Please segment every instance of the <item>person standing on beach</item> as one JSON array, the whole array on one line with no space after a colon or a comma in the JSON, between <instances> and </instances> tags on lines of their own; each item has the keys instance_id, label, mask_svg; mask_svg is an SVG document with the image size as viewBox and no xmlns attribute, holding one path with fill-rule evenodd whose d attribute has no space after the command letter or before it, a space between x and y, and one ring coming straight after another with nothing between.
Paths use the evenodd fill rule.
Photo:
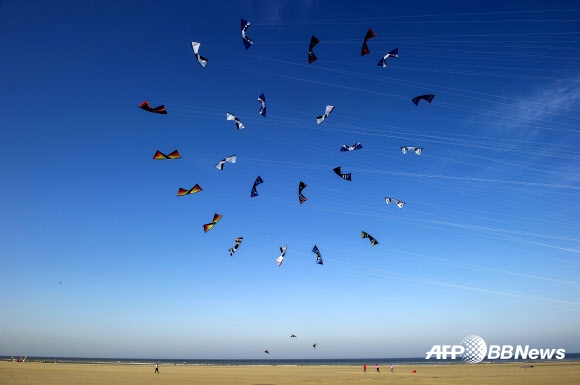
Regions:
<instances>
[{"instance_id":1,"label":"person standing on beach","mask_svg":"<svg viewBox=\"0 0 580 385\"><path fill-rule=\"evenodd\" d=\"M378 363L375 365L375 366L378 373L380 373L380 371Z\"/></svg>"},{"instance_id":2,"label":"person standing on beach","mask_svg":"<svg viewBox=\"0 0 580 385\"><path fill-rule=\"evenodd\" d=\"M158 363L156 363L155 368L155 373L159 374Z\"/></svg>"},{"instance_id":3,"label":"person standing on beach","mask_svg":"<svg viewBox=\"0 0 580 385\"><path fill-rule=\"evenodd\" d=\"M390 371L393 372L394 372L394 368L392 364L390 366Z\"/></svg>"},{"instance_id":4,"label":"person standing on beach","mask_svg":"<svg viewBox=\"0 0 580 385\"><path fill-rule=\"evenodd\" d=\"M365 364L364 364L363 369L366 374L367 365Z\"/></svg>"}]
</instances>

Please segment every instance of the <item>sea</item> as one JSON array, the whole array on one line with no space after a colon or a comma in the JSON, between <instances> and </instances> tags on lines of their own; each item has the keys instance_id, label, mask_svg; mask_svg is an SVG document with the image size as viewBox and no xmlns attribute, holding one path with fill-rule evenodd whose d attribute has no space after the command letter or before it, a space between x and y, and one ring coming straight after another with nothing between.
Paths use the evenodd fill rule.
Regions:
<instances>
[{"instance_id":1,"label":"sea","mask_svg":"<svg viewBox=\"0 0 580 385\"><path fill-rule=\"evenodd\" d=\"M471 365L459 359L437 360L433 359L427 360L423 357L417 358L364 358L342 359L184 359L180 358L168 359L146 358L95 358L73 357L42 357L32 356L27 358L27 362L61 363L68 364L113 364L136 365L153 365L157 363L161 365L198 366L362 366L366 364L372 370L376 363L383 367L393 365L393 366L454 365L460 364ZM530 366L550 362L555 363L580 362L580 353L566 353L565 358L560 360L555 359L549 360L524 360L520 359L502 360L484 360L480 364L502 363L503 364L510 363ZM13 361L11 356L0 356L0 361ZM13 356L15 360L21 356Z\"/></svg>"}]
</instances>

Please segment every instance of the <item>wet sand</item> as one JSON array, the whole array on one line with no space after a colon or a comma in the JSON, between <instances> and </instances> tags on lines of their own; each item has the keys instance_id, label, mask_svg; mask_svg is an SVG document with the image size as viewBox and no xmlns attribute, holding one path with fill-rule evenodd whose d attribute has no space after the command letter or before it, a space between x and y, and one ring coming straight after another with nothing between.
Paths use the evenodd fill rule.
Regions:
<instances>
[{"instance_id":1,"label":"wet sand","mask_svg":"<svg viewBox=\"0 0 580 385\"><path fill-rule=\"evenodd\" d=\"M346 385L358 384L489 384L493 385L508 384L580 384L580 362L533 363L533 368L520 368L520 364L495 364L420 366L398 366L392 374L387 366L381 367L381 373L377 373L373 365L369 364L365 374L362 367L342 366L187 366L159 365L160 374L154 374L154 365L101 364L21 363L0 362L0 385L67 385L92 384L143 385L155 384L252 385L322 384ZM414 368L418 373L411 373Z\"/></svg>"}]
</instances>

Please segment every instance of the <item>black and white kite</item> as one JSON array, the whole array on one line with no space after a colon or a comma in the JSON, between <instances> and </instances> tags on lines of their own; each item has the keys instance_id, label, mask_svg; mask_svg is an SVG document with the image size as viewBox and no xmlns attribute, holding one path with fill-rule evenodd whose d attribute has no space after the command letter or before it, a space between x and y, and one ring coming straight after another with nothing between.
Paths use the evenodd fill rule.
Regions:
<instances>
[{"instance_id":1,"label":"black and white kite","mask_svg":"<svg viewBox=\"0 0 580 385\"><path fill-rule=\"evenodd\" d=\"M286 253L287 247L288 246L283 246L279 248L281 249L280 250L281 254L276 260L278 266L282 266L280 265L282 264Z\"/></svg>"},{"instance_id":2,"label":"black and white kite","mask_svg":"<svg viewBox=\"0 0 580 385\"><path fill-rule=\"evenodd\" d=\"M351 181L351 173L345 174L341 173L341 168L340 166L333 169L333 171L339 176L346 180Z\"/></svg>"},{"instance_id":3,"label":"black and white kite","mask_svg":"<svg viewBox=\"0 0 580 385\"><path fill-rule=\"evenodd\" d=\"M227 120L234 120L237 127L237 129L241 129L245 128L245 127L241 121L235 116L232 114L228 112L227 111L226 116Z\"/></svg>"},{"instance_id":4,"label":"black and white kite","mask_svg":"<svg viewBox=\"0 0 580 385\"><path fill-rule=\"evenodd\" d=\"M250 38L246 36L246 31L250 25L250 22L247 21L243 19L241 19L241 33L243 42L246 49L246 50L250 48L250 46L254 43Z\"/></svg>"},{"instance_id":5,"label":"black and white kite","mask_svg":"<svg viewBox=\"0 0 580 385\"><path fill-rule=\"evenodd\" d=\"M386 61L388 57L398 58L398 48L395 48L387 54L378 62L378 66L386 67Z\"/></svg>"},{"instance_id":6,"label":"black and white kite","mask_svg":"<svg viewBox=\"0 0 580 385\"><path fill-rule=\"evenodd\" d=\"M216 166L217 169L223 170L225 162L236 163L236 155L232 155L232 156L227 157L220 161Z\"/></svg>"},{"instance_id":7,"label":"black and white kite","mask_svg":"<svg viewBox=\"0 0 580 385\"><path fill-rule=\"evenodd\" d=\"M401 147L401 151L405 154L409 151L413 151L414 152L418 155L420 155L423 149L424 148L419 147L407 146L403 147Z\"/></svg>"},{"instance_id":8,"label":"black and white kite","mask_svg":"<svg viewBox=\"0 0 580 385\"><path fill-rule=\"evenodd\" d=\"M309 47L308 58L309 65L315 61L318 60L314 53L313 52L313 47L320 42L314 35L312 35Z\"/></svg>"},{"instance_id":9,"label":"black and white kite","mask_svg":"<svg viewBox=\"0 0 580 385\"><path fill-rule=\"evenodd\" d=\"M320 251L319 250L315 244L312 250L312 252L317 255L316 262L318 264L323 265L323 262ZM317 344L314 344L314 348L315 346Z\"/></svg>"},{"instance_id":10,"label":"black and white kite","mask_svg":"<svg viewBox=\"0 0 580 385\"><path fill-rule=\"evenodd\" d=\"M362 238L368 238L370 240L371 246L376 246L374 245L378 244L378 241L369 234L363 231L362 232Z\"/></svg>"},{"instance_id":11,"label":"black and white kite","mask_svg":"<svg viewBox=\"0 0 580 385\"><path fill-rule=\"evenodd\" d=\"M200 43L196 42L191 42L193 51L199 63L202 67L205 67L208 61L208 59L202 56L198 53L200 45Z\"/></svg>"},{"instance_id":12,"label":"black and white kite","mask_svg":"<svg viewBox=\"0 0 580 385\"><path fill-rule=\"evenodd\" d=\"M243 237L239 237L235 239L235 246L229 249L229 253L232 257L237 250L239 246L242 242L243 241Z\"/></svg>"},{"instance_id":13,"label":"black and white kite","mask_svg":"<svg viewBox=\"0 0 580 385\"><path fill-rule=\"evenodd\" d=\"M308 186L303 182L301 180L299 184L298 195L300 203L301 204L302 204L308 199L302 194L302 190Z\"/></svg>"},{"instance_id":14,"label":"black and white kite","mask_svg":"<svg viewBox=\"0 0 580 385\"><path fill-rule=\"evenodd\" d=\"M413 98L412 101L417 106L420 100L424 100L428 102L429 103L431 103L434 97L434 95L430 94L426 94L428 95L424 95L418 96Z\"/></svg>"},{"instance_id":15,"label":"black and white kite","mask_svg":"<svg viewBox=\"0 0 580 385\"><path fill-rule=\"evenodd\" d=\"M370 51L367 45L368 40L369 40L377 35L373 32L372 27L371 29L370 27L365 36L362 46L361 56L363 56L370 53Z\"/></svg>"},{"instance_id":16,"label":"black and white kite","mask_svg":"<svg viewBox=\"0 0 580 385\"><path fill-rule=\"evenodd\" d=\"M252 188L251 193L251 198L255 197L259 195L256 188L259 184L263 183L262 177L258 176L255 181Z\"/></svg>"},{"instance_id":17,"label":"black and white kite","mask_svg":"<svg viewBox=\"0 0 580 385\"><path fill-rule=\"evenodd\" d=\"M363 148L359 141L352 146L347 146L345 143L340 150L342 152L352 151L361 149Z\"/></svg>"},{"instance_id":18,"label":"black and white kite","mask_svg":"<svg viewBox=\"0 0 580 385\"><path fill-rule=\"evenodd\" d=\"M317 117L317 124L321 124L330 114L334 109L334 106L326 106L326 109L324 115L320 116Z\"/></svg>"},{"instance_id":19,"label":"black and white kite","mask_svg":"<svg viewBox=\"0 0 580 385\"><path fill-rule=\"evenodd\" d=\"M405 202L403 202L397 199L389 197L385 197L385 201L387 205L388 204L392 202L395 202L398 207L402 209L405 204Z\"/></svg>"},{"instance_id":20,"label":"black and white kite","mask_svg":"<svg viewBox=\"0 0 580 385\"><path fill-rule=\"evenodd\" d=\"M261 107L259 113L261 115L264 117L266 117L266 101L264 93L263 93L258 97L258 101L261 103Z\"/></svg>"}]
</instances>

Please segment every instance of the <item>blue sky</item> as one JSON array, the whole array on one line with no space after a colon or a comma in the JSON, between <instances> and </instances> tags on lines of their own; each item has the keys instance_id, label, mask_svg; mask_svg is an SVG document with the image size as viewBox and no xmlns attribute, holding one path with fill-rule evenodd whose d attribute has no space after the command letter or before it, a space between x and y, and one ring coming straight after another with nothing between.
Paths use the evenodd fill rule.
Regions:
<instances>
[{"instance_id":1,"label":"blue sky","mask_svg":"<svg viewBox=\"0 0 580 385\"><path fill-rule=\"evenodd\" d=\"M480 6L450 2L328 2L301 1L193 3L140 1L112 2L0 2L0 46L3 52L0 127L2 193L0 203L0 355L180 358L263 358L265 348L275 358L421 357L435 344L455 344L468 334L479 334L489 344L522 344L580 352L579 168L580 54L580 11L573 2L490 2ZM147 98L153 107L164 103L169 114L156 116L136 107ZM239 29L240 17L252 22L246 34L256 43L245 51ZM178 149L183 158L175 161L152 161L155 151L169 152ZM321 40L314 50L319 60L309 65L306 57L311 34ZM369 27L378 35L367 43L372 54L360 57L361 43ZM210 60L203 69L192 54L191 41L201 42L200 54ZM202 193L177 198L177 189L201 185ZM399 58L387 60L387 69L376 64L391 49L399 47ZM411 97L435 93L433 103L411 104ZM217 171L216 162L235 153L238 161ZM257 96L266 94L268 116L260 117ZM208 234L202 230L217 212L224 217ZM247 126L242 131L224 117L229 110ZM322 125L315 124L327 104L336 108ZM352 182L340 179L331 169L338 166L352 174ZM249 198L255 177L263 177L258 197ZM423 154L401 153L400 146L423 146ZM289 247L281 268L274 262L282 245ZM406 202L403 209L384 203L386 195ZM339 148L359 141L363 150L343 153ZM298 203L298 182L306 182L304 205ZM311 249L316 243L325 263L317 266ZM241 235L245 239L232 258L227 251ZM365 230L380 242L374 248L360 233Z\"/></svg>"}]
</instances>

